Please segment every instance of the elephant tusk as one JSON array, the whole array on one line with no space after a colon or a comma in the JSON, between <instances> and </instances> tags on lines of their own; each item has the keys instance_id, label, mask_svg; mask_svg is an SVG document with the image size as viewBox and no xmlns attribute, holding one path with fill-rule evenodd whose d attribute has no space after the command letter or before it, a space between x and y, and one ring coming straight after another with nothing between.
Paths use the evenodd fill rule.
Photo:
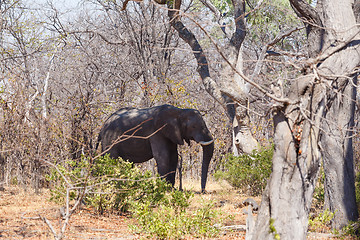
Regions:
<instances>
[{"instance_id":1,"label":"elephant tusk","mask_svg":"<svg viewBox=\"0 0 360 240\"><path fill-rule=\"evenodd\" d=\"M214 139L211 140L206 142L202 141L199 142L200 144L204 146L212 144L214 141Z\"/></svg>"}]
</instances>

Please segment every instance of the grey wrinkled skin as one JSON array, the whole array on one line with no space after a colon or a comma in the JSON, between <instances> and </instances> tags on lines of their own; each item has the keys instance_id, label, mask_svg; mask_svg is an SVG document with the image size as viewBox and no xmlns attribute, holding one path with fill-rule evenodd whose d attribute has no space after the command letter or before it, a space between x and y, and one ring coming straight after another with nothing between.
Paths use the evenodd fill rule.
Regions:
<instances>
[{"instance_id":1,"label":"grey wrinkled skin","mask_svg":"<svg viewBox=\"0 0 360 240\"><path fill-rule=\"evenodd\" d=\"M178 163L178 156L177 145L183 145L184 141L188 143L192 140L202 144L203 150L202 175L201 178L201 188L204 193L209 165L214 149L214 141L206 125L199 112L193 109L182 109L169 105L163 105L145 109L129 108L123 108L112 114L106 121L99 134L99 142L101 142L102 150L103 154L110 154L111 159L121 157L135 163L141 163L149 160L152 158L156 159L159 175L165 177L167 181L174 185L176 168Z\"/></svg>"}]
</instances>

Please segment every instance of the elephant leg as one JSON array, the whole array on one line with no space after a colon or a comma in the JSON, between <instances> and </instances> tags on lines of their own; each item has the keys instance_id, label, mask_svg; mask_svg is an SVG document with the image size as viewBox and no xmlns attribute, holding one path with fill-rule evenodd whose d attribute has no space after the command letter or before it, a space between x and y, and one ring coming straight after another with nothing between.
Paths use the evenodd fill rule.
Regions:
<instances>
[{"instance_id":1,"label":"elephant leg","mask_svg":"<svg viewBox=\"0 0 360 240\"><path fill-rule=\"evenodd\" d=\"M177 164L178 159L177 150L177 145L171 142L167 139L160 136L156 136L152 137L150 141L153 155L156 161L159 175L164 178L170 183L174 186L175 182L175 175Z\"/></svg>"},{"instance_id":2,"label":"elephant leg","mask_svg":"<svg viewBox=\"0 0 360 240\"><path fill-rule=\"evenodd\" d=\"M166 179L174 186L175 182L176 175L176 171L178 164L178 156L177 145L175 144L171 144L170 148L169 146L170 152L169 169L169 173Z\"/></svg>"},{"instance_id":3,"label":"elephant leg","mask_svg":"<svg viewBox=\"0 0 360 240\"><path fill-rule=\"evenodd\" d=\"M163 157L157 157L159 158L155 158L157 165L158 172L160 176L164 178L173 185L174 185L174 181L173 183L171 180L170 174L171 175L169 167L169 161L168 159L164 160Z\"/></svg>"}]
</instances>

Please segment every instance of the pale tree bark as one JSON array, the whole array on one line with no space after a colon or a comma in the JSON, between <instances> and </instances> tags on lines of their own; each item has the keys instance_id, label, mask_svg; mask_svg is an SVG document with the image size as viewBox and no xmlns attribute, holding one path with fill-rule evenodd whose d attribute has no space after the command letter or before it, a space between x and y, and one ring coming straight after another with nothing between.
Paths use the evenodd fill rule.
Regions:
<instances>
[{"instance_id":1,"label":"pale tree bark","mask_svg":"<svg viewBox=\"0 0 360 240\"><path fill-rule=\"evenodd\" d=\"M208 93L226 109L231 123L233 126L233 150L236 155L240 153L249 153L258 148L257 140L251 135L250 122L247 112L247 102L248 96L245 87L244 79L237 73L242 73L242 66L243 68L241 46L246 34L246 29L244 17L245 15L245 2L241 0L233 0L235 25L235 30L225 48L221 49L228 61L224 61L223 68L220 79L214 80L211 76L206 56L201 46L194 35L182 22L177 10L173 10L171 1L168 5L169 9L168 15L170 19L171 25L176 29L180 36L191 48L198 65L198 71L205 87ZM208 1L202 0L203 4L207 7L214 13L216 18L220 20L220 12Z\"/></svg>"},{"instance_id":2,"label":"pale tree bark","mask_svg":"<svg viewBox=\"0 0 360 240\"><path fill-rule=\"evenodd\" d=\"M49 63L48 72L47 70L46 76L44 80L43 89L41 97L41 114L44 121L46 121L48 117L47 112L47 107L46 100L49 86L50 74L51 70L53 66L54 59L58 51L59 45L59 43L54 50L54 52L50 58Z\"/></svg>"},{"instance_id":3,"label":"pale tree bark","mask_svg":"<svg viewBox=\"0 0 360 240\"><path fill-rule=\"evenodd\" d=\"M330 107L325 117L331 121L324 121L322 127L324 131L321 138L321 144L323 157L325 178L325 208L336 214L333 220L333 227L340 229L349 223L349 221L355 221L358 217L357 207L355 193L353 155L353 148L352 141L354 126L354 119L356 92L356 88L349 80L342 88L332 99L328 101ZM356 80L354 77L353 84L357 84Z\"/></svg>"},{"instance_id":4,"label":"pale tree bark","mask_svg":"<svg viewBox=\"0 0 360 240\"><path fill-rule=\"evenodd\" d=\"M355 193L353 147L352 141L354 130L354 119L356 95L357 79L360 69L360 49L359 45L360 41L359 26L355 27L356 21L355 17L359 17L351 8L351 1L345 1L340 4L332 2L323 2L321 7L328 11L336 13L336 17L326 17L326 27L336 30L329 34L328 38L334 41L342 41L348 38L347 50L336 53L336 57L331 58L327 63L328 67L322 74L334 80L330 88L328 88L327 109L325 117L328 121L323 121L322 127L323 131L321 138L321 145L323 157L325 178L325 207L336 214L332 222L334 228L340 229L346 225L351 221L357 220L358 214Z\"/></svg>"},{"instance_id":5,"label":"pale tree bark","mask_svg":"<svg viewBox=\"0 0 360 240\"><path fill-rule=\"evenodd\" d=\"M308 217L311 205L312 197L320 169L321 157L323 157L327 188L335 198L333 210L337 210L336 218L341 219L339 226L346 224L348 220L355 220L358 215L355 202L352 157L352 144L351 139L353 128L354 104L356 93L356 83L354 79L358 76L360 61L359 28L356 24L354 12L350 0L337 1L331 0L318 0L316 7L312 7L305 0L289 0L297 14L304 22L307 29L309 54L312 58L307 61L304 70L305 74L294 81L289 94L297 104L278 106L274 112L275 133L274 137L275 149L273 159L273 170L267 186L265 190L256 224L253 230L253 239L273 239L275 234L282 239L305 239L308 225Z\"/></svg>"},{"instance_id":6,"label":"pale tree bark","mask_svg":"<svg viewBox=\"0 0 360 240\"><path fill-rule=\"evenodd\" d=\"M317 85L306 91L301 94L297 89L298 84L294 83L291 95L300 97L302 102L300 108L306 107L312 114L311 119L305 119L295 105L277 109L274 113L274 125L275 129L274 140L275 147L273 159L272 173L267 186L264 192L260 209L256 224L253 230L253 239L273 239L275 234L279 234L281 239L305 239L306 235L307 225L312 196L315 186L320 164L320 153L317 146L317 142L319 138L319 128L316 128L320 123L324 108L324 103L321 95L325 88L323 85ZM293 133L297 127L301 127L303 131L301 141L297 141ZM314 80L314 75L307 78L299 79L299 82L305 81L308 82ZM277 232L270 232L270 221L271 219Z\"/></svg>"}]
</instances>

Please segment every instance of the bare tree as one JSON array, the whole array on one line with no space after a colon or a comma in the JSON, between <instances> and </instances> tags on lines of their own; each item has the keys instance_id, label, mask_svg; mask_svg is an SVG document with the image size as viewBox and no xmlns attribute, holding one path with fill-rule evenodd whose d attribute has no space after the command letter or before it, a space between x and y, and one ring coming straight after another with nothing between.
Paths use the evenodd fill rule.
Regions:
<instances>
[{"instance_id":1,"label":"bare tree","mask_svg":"<svg viewBox=\"0 0 360 240\"><path fill-rule=\"evenodd\" d=\"M41 24L31 15L33 12L27 9L25 5L20 1L11 2L5 1L1 1L0 5L2 17L0 43L2 51L1 56L1 67L2 71L0 75L1 83L1 98L3 102L1 124L1 154L4 160L2 163L3 170L2 179L6 184L10 183L11 179L23 186L28 185L30 180L33 187L37 190L40 184L42 167L38 160L38 156L46 144L42 138L44 131L42 118L37 113L34 106L38 106L40 95L46 95L46 84L43 83L49 79L42 74L44 70L50 73L50 68L48 64L40 64L52 62L42 55L49 50L47 42L43 39ZM43 115L46 115L46 102L43 102ZM38 142L36 145L31 145L31 141Z\"/></svg>"},{"instance_id":2,"label":"bare tree","mask_svg":"<svg viewBox=\"0 0 360 240\"><path fill-rule=\"evenodd\" d=\"M195 35L184 24L181 20L179 13L180 9L174 8L171 3L167 5L169 9L168 14L171 24L177 31L179 35L190 47L198 64L198 72L208 93L227 110L228 116L230 121L233 126L233 139L234 153L237 154L240 152L250 153L258 147L258 143L251 133L249 125L249 119L246 108L248 99L247 92L242 72L243 68L241 45L244 40L246 34L245 15L245 1L231 1L234 8L234 16L235 30L224 46L221 50L216 43L214 43L223 57L223 70L219 78L215 80L211 77L208 59L202 47L199 43ZM201 2L215 14L215 18L219 20L221 16L217 8L209 1L203 1ZM201 28L200 24L196 24Z\"/></svg>"}]
</instances>

